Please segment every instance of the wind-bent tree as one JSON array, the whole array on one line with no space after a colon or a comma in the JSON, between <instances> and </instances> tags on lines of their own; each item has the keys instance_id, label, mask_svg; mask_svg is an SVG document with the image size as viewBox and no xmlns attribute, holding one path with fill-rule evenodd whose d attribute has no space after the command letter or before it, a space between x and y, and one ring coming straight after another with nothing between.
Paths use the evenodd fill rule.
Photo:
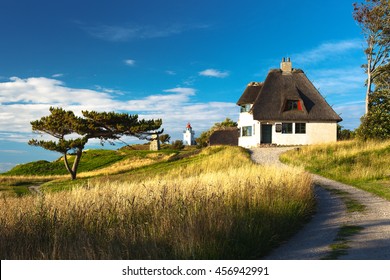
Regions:
<instances>
[{"instance_id":1,"label":"wind-bent tree","mask_svg":"<svg viewBox=\"0 0 390 280\"><path fill-rule=\"evenodd\" d=\"M390 38L390 9L389 0L366 0L366 3L354 3L354 9L353 16L361 28L367 44L367 48L365 50L367 60L367 64L363 65L367 74L366 89L366 99L365 114L367 114L370 108L370 100L372 93L372 86L381 74L380 69L389 62Z\"/></svg>"},{"instance_id":2,"label":"wind-bent tree","mask_svg":"<svg viewBox=\"0 0 390 280\"><path fill-rule=\"evenodd\" d=\"M45 149L58 152L63 154L64 164L71 176L72 180L76 179L77 171L79 165L83 150L89 139L99 139L102 145L106 142L113 144L115 140L119 140L123 136L133 136L141 139L146 138L153 133L152 131L159 129L162 123L162 119L150 120L138 119L138 115L131 115L124 113L87 111L82 111L83 117L78 117L71 111L66 111L61 108L50 107L50 116L43 117L39 120L33 121L31 123L33 131L39 133L47 133L58 140L42 140L32 139L27 143L30 145L39 146ZM72 167L70 166L67 155L71 152L76 155Z\"/></svg>"}]
</instances>

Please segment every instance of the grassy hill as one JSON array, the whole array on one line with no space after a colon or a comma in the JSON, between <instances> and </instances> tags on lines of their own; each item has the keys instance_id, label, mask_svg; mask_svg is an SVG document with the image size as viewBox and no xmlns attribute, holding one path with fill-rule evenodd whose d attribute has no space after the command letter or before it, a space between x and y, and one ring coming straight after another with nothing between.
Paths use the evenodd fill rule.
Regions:
<instances>
[{"instance_id":1,"label":"grassy hill","mask_svg":"<svg viewBox=\"0 0 390 280\"><path fill-rule=\"evenodd\" d=\"M83 152L82 158L78 169L78 173L94 171L105 168L120 161L127 160L131 160L135 161L143 159L151 159L159 157L157 156L163 157L166 155L170 155L178 153L178 151L166 150L161 150L157 152L144 150L127 150L123 149L117 150L105 150L87 150ZM61 157L55 161L51 162L43 160L18 165L9 171L1 174L5 176L24 176L29 175L40 176L44 176L67 175L68 173L64 165L63 158ZM70 156L69 159L70 164L72 164L74 160L74 156Z\"/></svg>"},{"instance_id":2,"label":"grassy hill","mask_svg":"<svg viewBox=\"0 0 390 280\"><path fill-rule=\"evenodd\" d=\"M348 184L352 185L375 194L384 198L390 201L390 141L374 142L345 141L332 144L307 146L295 151L293 150L286 153L281 156L282 161L289 164L300 166L311 172Z\"/></svg>"},{"instance_id":3,"label":"grassy hill","mask_svg":"<svg viewBox=\"0 0 390 280\"><path fill-rule=\"evenodd\" d=\"M145 166L149 166L159 162L173 160L195 152L192 150L187 150L179 151L168 149L157 151L144 150L144 148L138 145L127 149L111 150L106 150L100 149L84 151L78 170L78 178L89 178L104 175L111 175L126 172ZM0 193L10 195L24 195L30 193L28 187L32 185L42 185L44 190L46 185L46 189L58 190L73 186L69 179L69 174L64 165L63 158L61 157L56 160L51 162L43 160L18 165L7 172L0 174ZM74 156L69 156L69 161L71 165L74 160Z\"/></svg>"},{"instance_id":4,"label":"grassy hill","mask_svg":"<svg viewBox=\"0 0 390 280\"><path fill-rule=\"evenodd\" d=\"M73 181L60 176L42 185L45 195L26 195L18 197L3 197L0 202L0 259L250 259L262 257L274 246L286 239L310 217L314 207L313 191L310 176L301 170L292 168L284 169L253 164L246 150L238 147L212 147L201 151L167 152L144 152L128 151L108 152L106 163L113 158L119 159L108 166L102 159L97 160L101 151L91 151L85 156L100 162L99 169L82 171L89 176ZM115 166L120 167L129 162L148 160L148 164L139 165L117 172ZM96 171L106 170L106 174ZM47 176L38 177L48 180Z\"/></svg>"}]
</instances>

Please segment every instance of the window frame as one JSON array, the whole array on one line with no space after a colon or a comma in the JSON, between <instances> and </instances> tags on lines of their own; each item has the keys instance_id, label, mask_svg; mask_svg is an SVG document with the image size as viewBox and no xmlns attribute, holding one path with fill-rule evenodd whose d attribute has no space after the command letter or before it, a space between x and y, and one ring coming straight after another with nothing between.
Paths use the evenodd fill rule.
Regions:
<instances>
[{"instance_id":1,"label":"window frame","mask_svg":"<svg viewBox=\"0 0 390 280\"><path fill-rule=\"evenodd\" d=\"M251 104L242 104L244 105L240 105L240 113L244 113L249 112L251 108Z\"/></svg>"},{"instance_id":2,"label":"window frame","mask_svg":"<svg viewBox=\"0 0 390 280\"><path fill-rule=\"evenodd\" d=\"M300 100L287 100L285 106L285 110L283 111L303 111L302 107L301 102Z\"/></svg>"},{"instance_id":3,"label":"window frame","mask_svg":"<svg viewBox=\"0 0 390 280\"><path fill-rule=\"evenodd\" d=\"M295 134L306 134L306 123L295 123Z\"/></svg>"},{"instance_id":4,"label":"window frame","mask_svg":"<svg viewBox=\"0 0 390 280\"><path fill-rule=\"evenodd\" d=\"M293 123L282 123L282 134L293 134Z\"/></svg>"},{"instance_id":5,"label":"window frame","mask_svg":"<svg viewBox=\"0 0 390 280\"><path fill-rule=\"evenodd\" d=\"M242 137L249 137L253 136L252 129L252 125L248 126L243 126L241 129L242 133L241 134Z\"/></svg>"}]
</instances>

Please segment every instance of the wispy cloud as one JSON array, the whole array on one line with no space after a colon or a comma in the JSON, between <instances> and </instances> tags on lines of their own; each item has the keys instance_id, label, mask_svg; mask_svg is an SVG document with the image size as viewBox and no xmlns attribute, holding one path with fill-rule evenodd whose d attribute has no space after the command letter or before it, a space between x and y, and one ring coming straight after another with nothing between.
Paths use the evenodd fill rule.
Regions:
<instances>
[{"instance_id":1,"label":"wispy cloud","mask_svg":"<svg viewBox=\"0 0 390 280\"><path fill-rule=\"evenodd\" d=\"M16 142L24 142L33 137L30 122L43 116L49 114L49 106L61 107L67 110L71 110L80 115L82 110L111 111L120 111L138 115L143 118L162 118L165 131L175 137L181 138L181 132L187 122L191 121L199 132L212 126L216 122L221 121L226 117L236 118L237 112L235 103L195 102L196 89L191 87L178 87L162 89L160 93L152 93L139 99L132 99L126 98L126 92L119 96L116 92L100 87L94 90L67 87L62 81L43 77L22 79L14 77L7 82L0 83L0 101L2 109L0 113L0 140L4 140Z\"/></svg>"},{"instance_id":2,"label":"wispy cloud","mask_svg":"<svg viewBox=\"0 0 390 280\"><path fill-rule=\"evenodd\" d=\"M228 76L229 76L229 72L225 71L221 71L216 69L207 69L200 72L199 73L200 76L213 77L220 78L224 78Z\"/></svg>"},{"instance_id":3,"label":"wispy cloud","mask_svg":"<svg viewBox=\"0 0 390 280\"><path fill-rule=\"evenodd\" d=\"M315 86L328 95L338 95L349 94L355 92L364 92L364 88L365 75L363 71L358 65L354 67L344 67L336 68L320 69L314 73L311 78Z\"/></svg>"},{"instance_id":4,"label":"wispy cloud","mask_svg":"<svg viewBox=\"0 0 390 280\"><path fill-rule=\"evenodd\" d=\"M164 24L158 26L152 25L124 24L126 25L89 25L89 26L79 23L82 29L92 36L103 40L116 42L136 40L139 39L147 39L167 37L180 34L189 30L202 29L208 28L209 26L205 24L182 24L178 23Z\"/></svg>"},{"instance_id":5,"label":"wispy cloud","mask_svg":"<svg viewBox=\"0 0 390 280\"><path fill-rule=\"evenodd\" d=\"M171 70L166 70L165 73L172 76L176 75L176 72Z\"/></svg>"},{"instance_id":6,"label":"wispy cloud","mask_svg":"<svg viewBox=\"0 0 390 280\"><path fill-rule=\"evenodd\" d=\"M63 77L65 75L61 73L57 73L55 74L54 74L50 77L55 78Z\"/></svg>"},{"instance_id":7,"label":"wispy cloud","mask_svg":"<svg viewBox=\"0 0 390 280\"><path fill-rule=\"evenodd\" d=\"M355 50L363 50L363 41L359 39L351 39L347 40L332 42L327 42L320 45L315 48L296 54L292 56L294 58L294 62L298 64L317 63L321 62L327 59L336 57L342 54L348 54L348 52Z\"/></svg>"},{"instance_id":8,"label":"wispy cloud","mask_svg":"<svg viewBox=\"0 0 390 280\"><path fill-rule=\"evenodd\" d=\"M124 63L129 66L134 66L136 62L135 61L134 59L128 59L124 60Z\"/></svg>"},{"instance_id":9,"label":"wispy cloud","mask_svg":"<svg viewBox=\"0 0 390 280\"><path fill-rule=\"evenodd\" d=\"M16 165L15 163L1 162L0 165L0 173L5 172L9 170Z\"/></svg>"},{"instance_id":10,"label":"wispy cloud","mask_svg":"<svg viewBox=\"0 0 390 280\"><path fill-rule=\"evenodd\" d=\"M27 151L19 150L0 150L0 153L4 153L17 154L23 154L27 153Z\"/></svg>"}]
</instances>

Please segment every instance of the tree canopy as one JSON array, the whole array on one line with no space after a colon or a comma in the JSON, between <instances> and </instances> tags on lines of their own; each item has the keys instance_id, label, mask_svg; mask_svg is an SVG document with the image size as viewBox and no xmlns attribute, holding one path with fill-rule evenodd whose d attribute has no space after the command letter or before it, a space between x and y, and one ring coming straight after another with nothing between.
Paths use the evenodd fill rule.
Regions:
<instances>
[{"instance_id":1,"label":"tree canopy","mask_svg":"<svg viewBox=\"0 0 390 280\"><path fill-rule=\"evenodd\" d=\"M365 113L368 113L370 105L370 100L372 93L372 84L376 83L380 76L384 66L389 63L390 37L390 6L388 0L366 0L366 3L354 3L354 12L353 14L354 18L361 28L367 45L365 52L367 63L362 66L367 74L367 79L366 84L367 88L366 93L366 106Z\"/></svg>"},{"instance_id":2,"label":"tree canopy","mask_svg":"<svg viewBox=\"0 0 390 280\"><path fill-rule=\"evenodd\" d=\"M367 74L366 87L366 103L365 114L361 119L361 124L357 130L357 136L361 139L383 139L390 138L390 59L389 55L390 47L390 6L388 0L366 0L366 3L354 3L354 17L362 29L367 45L365 52L368 63L363 66Z\"/></svg>"},{"instance_id":3,"label":"tree canopy","mask_svg":"<svg viewBox=\"0 0 390 280\"><path fill-rule=\"evenodd\" d=\"M77 116L71 111L67 111L61 108L50 107L50 116L45 116L40 119L31 122L32 130L37 133L50 135L57 140L42 140L32 139L27 143L30 145L39 146L45 149L58 152L63 154L64 163L66 168L70 174L72 179L76 179L77 170L82 154L82 152L89 139L99 139L102 145L107 142L113 145L115 140L119 140L122 136L133 136L141 139L145 138L155 130L159 129L162 123L162 119L150 120L138 119L138 115L131 115L124 113L106 112L86 111L82 111L82 117ZM76 155L71 168L67 155L71 152Z\"/></svg>"}]
</instances>

